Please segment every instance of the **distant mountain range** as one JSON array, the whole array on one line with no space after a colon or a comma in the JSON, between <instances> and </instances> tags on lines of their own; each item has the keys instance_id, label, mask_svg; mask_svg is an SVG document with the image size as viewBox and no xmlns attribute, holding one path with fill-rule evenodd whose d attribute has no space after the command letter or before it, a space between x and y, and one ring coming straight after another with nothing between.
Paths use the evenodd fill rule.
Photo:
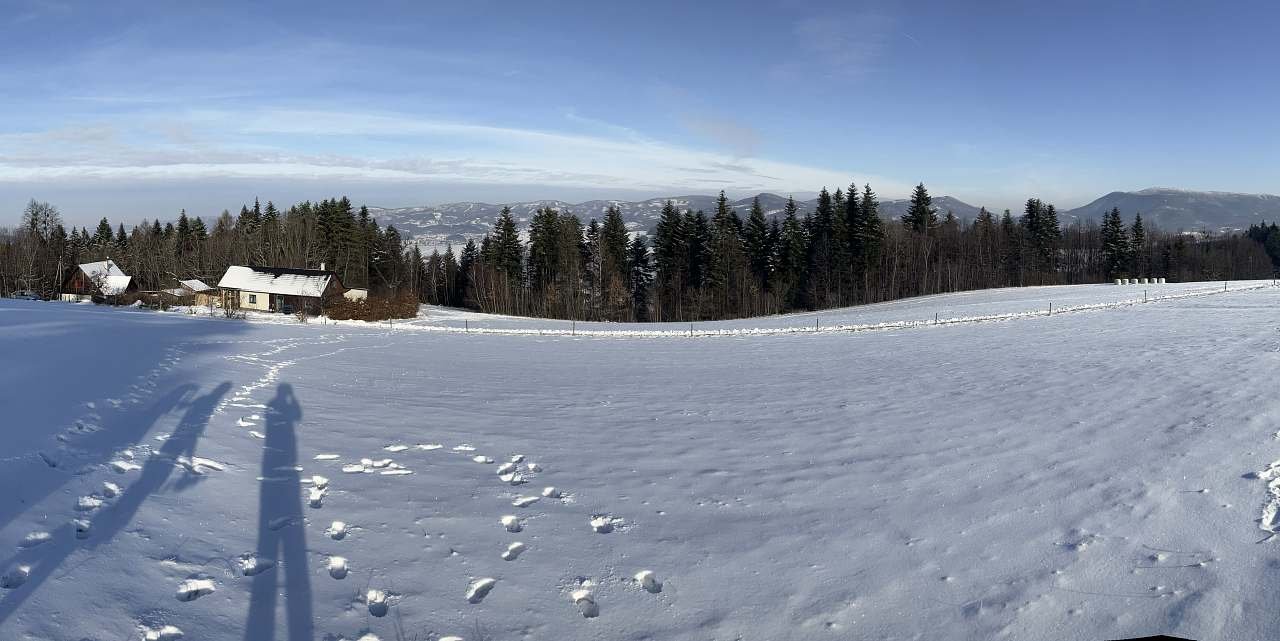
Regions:
<instances>
[{"instance_id":1,"label":"distant mountain range","mask_svg":"<svg viewBox=\"0 0 1280 641\"><path fill-rule=\"evenodd\" d=\"M634 201L593 200L574 204L554 199L502 204L470 202L449 203L433 206L394 208L369 208L371 215L382 225L393 225L405 236L417 242L425 252L451 244L458 248L472 238L477 240L489 231L504 205L509 206L522 231L539 208L548 207L576 214L585 223L594 218L602 221L608 206L618 206L629 229L634 232L651 232L657 223L664 205L669 199L681 210L701 210L709 215L715 210L717 196L693 195ZM973 219L980 209L947 195L932 199L941 214L951 210L958 218ZM768 193L760 193L758 197L767 217L781 215L788 198ZM904 199L888 199L880 202L880 212L884 218L898 218L907 211L909 201ZM741 217L746 218L752 205L752 196L730 202ZM801 214L813 211L817 199L796 201Z\"/></svg>"},{"instance_id":2,"label":"distant mountain range","mask_svg":"<svg viewBox=\"0 0 1280 641\"><path fill-rule=\"evenodd\" d=\"M1146 222L1167 230L1216 230L1243 229L1259 221L1280 221L1280 196L1152 188L1134 192L1112 192L1084 206L1061 212L1063 223L1076 219L1100 219L1104 213L1117 206L1128 221L1138 211ZM383 225L392 225L427 251L450 244L460 246L487 233L504 205L474 202L460 202L430 206L395 208L370 208L371 214ZM692 195L635 201L594 200L578 203L550 200L508 203L521 229L539 208L548 207L576 214L585 222L593 218L602 219L607 208L613 204L620 209L624 220L633 232L650 232L657 221L664 205L669 199L680 209L701 210L709 214L714 211L716 196ZM950 211L961 219L973 219L979 211L978 207L949 196L935 196L933 202L940 214ZM786 197L762 192L758 196L767 216L780 215L786 203ZM909 202L905 199L888 199L881 202L880 212L884 218L898 218L906 212ZM732 201L732 205L744 219L752 205L752 197ZM817 200L796 201L801 213L811 212Z\"/></svg>"},{"instance_id":3,"label":"distant mountain range","mask_svg":"<svg viewBox=\"0 0 1280 641\"><path fill-rule=\"evenodd\" d=\"M1126 220L1131 219L1136 211L1142 214L1145 223L1153 222L1163 230L1206 230L1214 231L1244 229L1255 223L1280 221L1280 196L1209 191L1194 191L1165 188L1151 188L1133 192L1111 192L1082 207L1065 212L1066 217L1096 220L1113 208L1118 208Z\"/></svg>"}]
</instances>

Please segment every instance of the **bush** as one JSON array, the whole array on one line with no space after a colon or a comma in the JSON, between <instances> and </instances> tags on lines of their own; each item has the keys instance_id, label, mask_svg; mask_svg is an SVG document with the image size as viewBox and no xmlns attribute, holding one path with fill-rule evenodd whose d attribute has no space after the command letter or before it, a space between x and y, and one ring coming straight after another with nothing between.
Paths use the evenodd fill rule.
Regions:
<instances>
[{"instance_id":1,"label":"bush","mask_svg":"<svg viewBox=\"0 0 1280 641\"><path fill-rule=\"evenodd\" d=\"M389 296L376 296L370 295L367 299L354 301L339 297L326 303L325 312L328 317L335 320L352 320L375 321L412 318L416 317L419 304L412 292L403 292Z\"/></svg>"}]
</instances>

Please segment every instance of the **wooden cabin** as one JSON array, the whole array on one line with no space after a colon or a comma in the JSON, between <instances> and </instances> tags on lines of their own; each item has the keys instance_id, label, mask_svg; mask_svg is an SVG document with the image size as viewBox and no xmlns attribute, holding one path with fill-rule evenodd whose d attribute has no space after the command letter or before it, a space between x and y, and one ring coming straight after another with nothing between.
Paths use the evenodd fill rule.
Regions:
<instances>
[{"instance_id":1,"label":"wooden cabin","mask_svg":"<svg viewBox=\"0 0 1280 641\"><path fill-rule=\"evenodd\" d=\"M336 273L322 269L308 269L250 266L231 266L218 283L224 308L288 313L304 312L310 314L322 313L327 301L341 296L347 291Z\"/></svg>"},{"instance_id":2,"label":"wooden cabin","mask_svg":"<svg viewBox=\"0 0 1280 641\"><path fill-rule=\"evenodd\" d=\"M200 306L207 306L220 303L220 297L216 289L206 284L202 281L198 279L191 279L187 280L179 280L179 287L183 292L183 297L189 297L193 299L195 305Z\"/></svg>"},{"instance_id":3,"label":"wooden cabin","mask_svg":"<svg viewBox=\"0 0 1280 641\"><path fill-rule=\"evenodd\" d=\"M128 276L111 260L107 260L81 264L68 276L61 289L61 300L75 302L90 300L97 302L109 302L127 292L136 292L138 288L132 277Z\"/></svg>"}]
</instances>

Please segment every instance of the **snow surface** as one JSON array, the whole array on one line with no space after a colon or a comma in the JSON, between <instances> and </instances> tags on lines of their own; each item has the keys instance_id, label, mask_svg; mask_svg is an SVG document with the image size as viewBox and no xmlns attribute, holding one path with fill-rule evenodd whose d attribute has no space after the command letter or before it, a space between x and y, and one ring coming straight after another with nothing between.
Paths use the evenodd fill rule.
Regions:
<instances>
[{"instance_id":1,"label":"snow surface","mask_svg":"<svg viewBox=\"0 0 1280 641\"><path fill-rule=\"evenodd\" d=\"M0 435L0 639L120 639L468 639L1096 639L1166 633L1195 638L1270 639L1278 636L1280 495L1280 414L1272 376L1280 362L1280 290L1267 283L1165 287L1183 297L1133 305L1122 287L1035 288L952 295L838 312L849 325L949 315L1003 320L889 328L882 331L727 335L725 339L475 334L394 325L248 322L141 310L7 300L0 303ZM778 317L726 323L721 329L793 326ZM492 318L510 330L536 330L552 321ZM1031 315L1045 299L1088 311Z\"/></svg>"}]
</instances>

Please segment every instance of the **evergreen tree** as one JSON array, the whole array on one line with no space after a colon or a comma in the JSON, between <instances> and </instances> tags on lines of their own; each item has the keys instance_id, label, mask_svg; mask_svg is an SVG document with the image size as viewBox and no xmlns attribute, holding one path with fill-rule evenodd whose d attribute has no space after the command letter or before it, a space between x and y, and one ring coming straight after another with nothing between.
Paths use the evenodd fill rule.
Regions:
<instances>
[{"instance_id":1,"label":"evergreen tree","mask_svg":"<svg viewBox=\"0 0 1280 641\"><path fill-rule=\"evenodd\" d=\"M494 227L493 234L494 267L511 281L518 285L522 271L523 249L510 208L504 206Z\"/></svg>"},{"instance_id":2,"label":"evergreen tree","mask_svg":"<svg viewBox=\"0 0 1280 641\"><path fill-rule=\"evenodd\" d=\"M762 291L767 291L770 286L770 266L771 262L770 229L758 197L753 199L751 210L743 232L743 241L744 249L755 284Z\"/></svg>"},{"instance_id":3,"label":"evergreen tree","mask_svg":"<svg viewBox=\"0 0 1280 641\"><path fill-rule=\"evenodd\" d=\"M783 213L784 218L781 227L781 236L779 244L778 273L786 303L792 307L805 307L807 299L805 293L806 283L808 243L803 224L798 217L798 209L793 197L789 197Z\"/></svg>"},{"instance_id":4,"label":"evergreen tree","mask_svg":"<svg viewBox=\"0 0 1280 641\"><path fill-rule=\"evenodd\" d=\"M924 185L920 183L914 188L907 213L903 216L902 221L905 227L918 233L931 233L938 225L937 211L932 204L932 199Z\"/></svg>"},{"instance_id":5,"label":"evergreen tree","mask_svg":"<svg viewBox=\"0 0 1280 641\"><path fill-rule=\"evenodd\" d=\"M1110 278L1120 277L1127 272L1130 254L1130 245L1128 231L1123 222L1118 208L1114 208L1104 215L1100 233L1102 246L1101 251L1105 275Z\"/></svg>"},{"instance_id":6,"label":"evergreen tree","mask_svg":"<svg viewBox=\"0 0 1280 641\"><path fill-rule=\"evenodd\" d=\"M649 321L649 292L652 281L652 270L649 250L644 236L637 235L631 242L628 249L628 262L629 286L631 297L632 320L639 322Z\"/></svg>"},{"instance_id":7,"label":"evergreen tree","mask_svg":"<svg viewBox=\"0 0 1280 641\"><path fill-rule=\"evenodd\" d=\"M1148 266L1146 242L1146 234L1140 213L1135 213L1135 218L1129 232L1132 271L1136 277L1143 277L1148 270Z\"/></svg>"},{"instance_id":8,"label":"evergreen tree","mask_svg":"<svg viewBox=\"0 0 1280 641\"><path fill-rule=\"evenodd\" d=\"M681 320L685 319L683 305L684 290L688 282L688 233L684 219L672 201L668 200L664 205L655 229L655 235L653 251L656 270L658 320Z\"/></svg>"},{"instance_id":9,"label":"evergreen tree","mask_svg":"<svg viewBox=\"0 0 1280 641\"><path fill-rule=\"evenodd\" d=\"M96 232L93 237L93 245L101 251L107 250L111 245L114 238L112 229L106 217L103 217L99 223ZM159 225L159 221L157 221L156 225Z\"/></svg>"}]
</instances>

